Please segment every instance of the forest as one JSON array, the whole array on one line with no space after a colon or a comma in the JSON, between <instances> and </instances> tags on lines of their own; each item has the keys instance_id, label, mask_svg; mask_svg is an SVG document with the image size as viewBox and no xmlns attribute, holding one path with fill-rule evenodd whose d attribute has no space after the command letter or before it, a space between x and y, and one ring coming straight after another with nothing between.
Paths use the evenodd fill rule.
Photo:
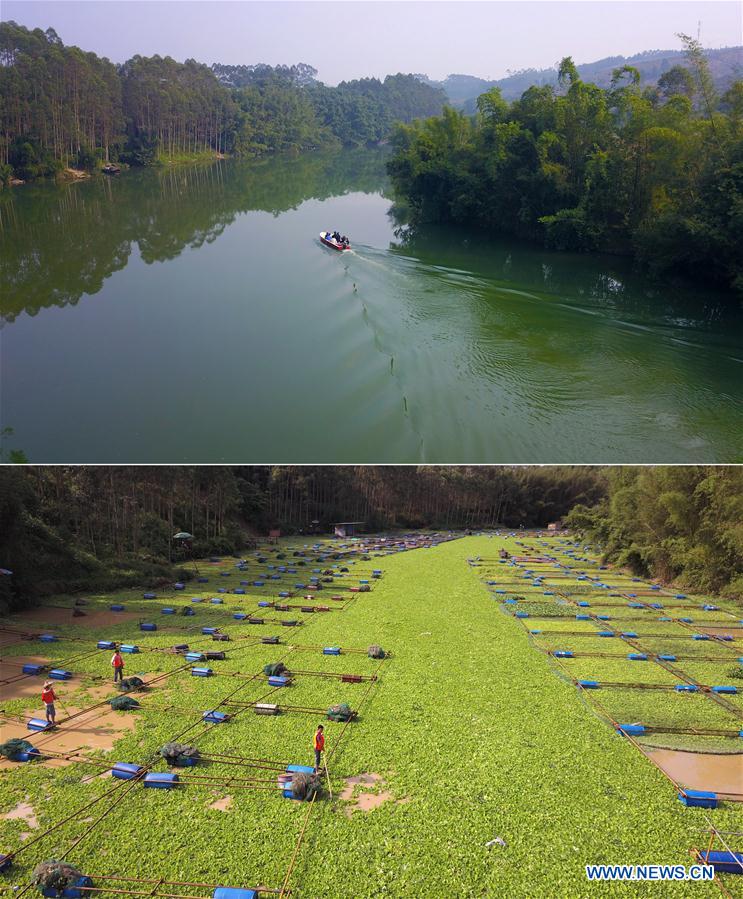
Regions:
<instances>
[{"instance_id":1,"label":"forest","mask_svg":"<svg viewBox=\"0 0 743 899\"><path fill-rule=\"evenodd\" d=\"M0 607L6 608L43 595L151 584L174 576L172 566L186 563L172 537L182 529L194 535L192 551L196 555L240 553L254 539L266 536L270 528L307 538L328 533L335 521L363 521L368 531L421 528L460 530L538 528L560 519L604 553L606 560L644 575L699 591L721 592L740 600L743 592L743 469L723 466L612 468L581 466L508 467L504 466L421 466L63 467L0 467L0 568L14 573L0 578Z\"/></svg>"},{"instance_id":2,"label":"forest","mask_svg":"<svg viewBox=\"0 0 743 899\"><path fill-rule=\"evenodd\" d=\"M576 468L430 467L130 467L26 467L0 466L0 567L14 572L12 577L0 577L0 605L12 606L20 597L149 583L156 577L168 577L169 565L179 560L171 537L182 529L194 535L193 550L196 555L239 552L249 540L277 527L286 534L326 533L336 520L365 521L369 530L422 527L467 529L505 524L511 527L545 525L579 503L594 505L603 495L604 475L597 469Z\"/></svg>"},{"instance_id":3,"label":"forest","mask_svg":"<svg viewBox=\"0 0 743 899\"><path fill-rule=\"evenodd\" d=\"M53 29L31 31L10 21L0 23L0 183L52 175L67 166L88 171L110 162L144 166L162 160L190 159L206 154L260 155L268 152L306 150L325 145L353 146L376 143L388 137L394 122L439 114L447 98L442 89L424 84L411 75L388 76L385 80L363 79L328 87L316 81L317 70L304 63L292 66L207 66L191 59L182 64L170 58L135 56L120 66L74 46L65 46Z\"/></svg>"},{"instance_id":4,"label":"forest","mask_svg":"<svg viewBox=\"0 0 743 899\"><path fill-rule=\"evenodd\" d=\"M703 49L697 40L681 35L686 48L686 65L674 65L652 85L643 86L639 69L627 64L615 69L608 89L583 81L570 56L561 61L557 85L532 86L510 104L495 87L478 96L475 117L447 106L441 116L396 126L392 141L395 153L387 168L411 223L444 222L535 241L557 249L573 251L603 251L634 256L650 273L692 276L737 292L743 291L743 109L743 81L735 81L721 97L717 95Z\"/></svg>"},{"instance_id":5,"label":"forest","mask_svg":"<svg viewBox=\"0 0 743 899\"><path fill-rule=\"evenodd\" d=\"M720 593L739 601L743 600L743 468L736 466L649 466L607 469L607 493L599 503L591 507L577 504L565 519L568 527L600 545L608 562L629 567L635 574L654 577L694 591Z\"/></svg>"}]
</instances>

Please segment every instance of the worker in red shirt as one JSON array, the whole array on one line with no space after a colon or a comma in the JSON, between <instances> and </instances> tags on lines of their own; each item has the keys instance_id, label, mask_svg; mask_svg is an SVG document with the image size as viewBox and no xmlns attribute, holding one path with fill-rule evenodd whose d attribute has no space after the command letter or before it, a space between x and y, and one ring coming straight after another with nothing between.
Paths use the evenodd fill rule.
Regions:
<instances>
[{"instance_id":1,"label":"worker in red shirt","mask_svg":"<svg viewBox=\"0 0 743 899\"><path fill-rule=\"evenodd\" d=\"M315 733L314 738L315 768L316 774L319 770L321 761L321 757L325 747L324 729L323 725L319 725Z\"/></svg>"},{"instance_id":2,"label":"worker in red shirt","mask_svg":"<svg viewBox=\"0 0 743 899\"><path fill-rule=\"evenodd\" d=\"M43 686L41 697L42 701L45 705L46 711L46 720L51 726L55 726L56 720L56 712L54 703L57 698L51 681L46 681Z\"/></svg>"},{"instance_id":3,"label":"worker in red shirt","mask_svg":"<svg viewBox=\"0 0 743 899\"><path fill-rule=\"evenodd\" d=\"M117 646L111 660L111 666L113 667L114 675L114 683L123 680L123 674L124 662L123 657L118 647Z\"/></svg>"}]
</instances>

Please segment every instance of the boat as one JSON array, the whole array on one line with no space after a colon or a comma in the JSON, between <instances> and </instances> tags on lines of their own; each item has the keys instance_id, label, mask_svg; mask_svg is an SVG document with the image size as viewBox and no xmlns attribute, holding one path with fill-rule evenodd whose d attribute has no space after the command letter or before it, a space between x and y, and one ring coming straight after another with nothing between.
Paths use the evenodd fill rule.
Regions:
<instances>
[{"instance_id":1,"label":"boat","mask_svg":"<svg viewBox=\"0 0 743 899\"><path fill-rule=\"evenodd\" d=\"M324 231L320 233L320 240L322 244L338 251L350 250L350 244L342 244L334 240L329 232Z\"/></svg>"}]
</instances>

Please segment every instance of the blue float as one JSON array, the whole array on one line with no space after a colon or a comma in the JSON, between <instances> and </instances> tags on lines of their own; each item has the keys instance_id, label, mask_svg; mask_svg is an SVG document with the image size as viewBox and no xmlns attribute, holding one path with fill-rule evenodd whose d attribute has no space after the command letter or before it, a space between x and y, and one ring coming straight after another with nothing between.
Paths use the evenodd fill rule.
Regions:
<instances>
[{"instance_id":1,"label":"blue float","mask_svg":"<svg viewBox=\"0 0 743 899\"><path fill-rule=\"evenodd\" d=\"M125 607L123 604L112 604L110 607L110 611L117 612L119 612L124 611Z\"/></svg>"},{"instance_id":2,"label":"blue float","mask_svg":"<svg viewBox=\"0 0 743 899\"><path fill-rule=\"evenodd\" d=\"M225 713L214 710L203 712L202 719L209 723L223 723L229 721L229 716Z\"/></svg>"},{"instance_id":3,"label":"blue float","mask_svg":"<svg viewBox=\"0 0 743 899\"><path fill-rule=\"evenodd\" d=\"M234 590L234 594L239 595L245 595L245 590L241 588L237 588Z\"/></svg>"},{"instance_id":4,"label":"blue float","mask_svg":"<svg viewBox=\"0 0 743 899\"><path fill-rule=\"evenodd\" d=\"M629 735L640 735L646 732L645 726L641 724L617 724L617 730Z\"/></svg>"},{"instance_id":5,"label":"blue float","mask_svg":"<svg viewBox=\"0 0 743 899\"><path fill-rule=\"evenodd\" d=\"M140 651L138 646L134 644L122 644L120 647L120 652L127 654L136 654Z\"/></svg>"},{"instance_id":6,"label":"blue float","mask_svg":"<svg viewBox=\"0 0 743 899\"><path fill-rule=\"evenodd\" d=\"M57 642L59 638L55 635L49 634L43 634L38 637L41 642L48 643Z\"/></svg>"},{"instance_id":7,"label":"blue float","mask_svg":"<svg viewBox=\"0 0 743 899\"><path fill-rule=\"evenodd\" d=\"M201 661L205 658L203 652L191 651L186 653L184 657L186 661L192 662L197 661Z\"/></svg>"},{"instance_id":8,"label":"blue float","mask_svg":"<svg viewBox=\"0 0 743 899\"><path fill-rule=\"evenodd\" d=\"M638 636L636 632L628 631L630 632L623 632L619 635L623 638L637 638L637 635Z\"/></svg>"},{"instance_id":9,"label":"blue float","mask_svg":"<svg viewBox=\"0 0 743 899\"><path fill-rule=\"evenodd\" d=\"M696 685L686 684L675 685L675 691L680 692L686 692L693 693L698 692L698 688Z\"/></svg>"},{"instance_id":10,"label":"blue float","mask_svg":"<svg viewBox=\"0 0 743 899\"><path fill-rule=\"evenodd\" d=\"M41 674L44 669L44 666L40 664L27 663L22 666L22 673L29 675L37 675Z\"/></svg>"},{"instance_id":11,"label":"blue float","mask_svg":"<svg viewBox=\"0 0 743 899\"><path fill-rule=\"evenodd\" d=\"M691 790L687 790L678 794L678 798L685 806L715 809L718 804L717 794L713 792Z\"/></svg>"},{"instance_id":12,"label":"blue float","mask_svg":"<svg viewBox=\"0 0 743 899\"><path fill-rule=\"evenodd\" d=\"M200 583L208 583L209 580L208 577L200 577L196 580Z\"/></svg>"},{"instance_id":13,"label":"blue float","mask_svg":"<svg viewBox=\"0 0 743 899\"><path fill-rule=\"evenodd\" d=\"M522 611L519 611L515 612L515 617L520 618L528 618L529 616L530 615L526 612Z\"/></svg>"},{"instance_id":14,"label":"blue float","mask_svg":"<svg viewBox=\"0 0 743 899\"><path fill-rule=\"evenodd\" d=\"M322 652L326 655L340 655L341 651L340 647L324 647Z\"/></svg>"},{"instance_id":15,"label":"blue float","mask_svg":"<svg viewBox=\"0 0 743 899\"><path fill-rule=\"evenodd\" d=\"M201 633L207 635L212 635L218 632L218 628L214 627L202 627L201 629Z\"/></svg>"},{"instance_id":16,"label":"blue float","mask_svg":"<svg viewBox=\"0 0 743 899\"><path fill-rule=\"evenodd\" d=\"M259 601L258 606L259 607L266 608L264 607L269 607L273 604L272 603L268 601Z\"/></svg>"},{"instance_id":17,"label":"blue float","mask_svg":"<svg viewBox=\"0 0 743 899\"><path fill-rule=\"evenodd\" d=\"M268 684L273 687L286 687L289 683L289 679L286 677L276 675L268 676Z\"/></svg>"},{"instance_id":18,"label":"blue float","mask_svg":"<svg viewBox=\"0 0 743 899\"><path fill-rule=\"evenodd\" d=\"M649 658L645 653L629 653L626 657L630 660L645 661Z\"/></svg>"},{"instance_id":19,"label":"blue float","mask_svg":"<svg viewBox=\"0 0 743 899\"><path fill-rule=\"evenodd\" d=\"M144 769L143 767L135 764L117 762L110 771L113 777L124 780L130 780L140 775Z\"/></svg>"},{"instance_id":20,"label":"blue float","mask_svg":"<svg viewBox=\"0 0 743 899\"><path fill-rule=\"evenodd\" d=\"M174 584L174 589L177 591L181 591L185 589L185 585L179 582Z\"/></svg>"},{"instance_id":21,"label":"blue float","mask_svg":"<svg viewBox=\"0 0 743 899\"><path fill-rule=\"evenodd\" d=\"M711 692L718 694L736 694L738 691L736 686L728 685L719 685L715 686L711 686Z\"/></svg>"},{"instance_id":22,"label":"blue float","mask_svg":"<svg viewBox=\"0 0 743 899\"><path fill-rule=\"evenodd\" d=\"M568 650L557 650L553 652L554 656L558 658L573 658L574 656L573 652Z\"/></svg>"},{"instance_id":23,"label":"blue float","mask_svg":"<svg viewBox=\"0 0 743 899\"><path fill-rule=\"evenodd\" d=\"M193 667L191 671L192 676L201 677L207 677L211 676L213 672L211 668L207 667Z\"/></svg>"},{"instance_id":24,"label":"blue float","mask_svg":"<svg viewBox=\"0 0 743 899\"><path fill-rule=\"evenodd\" d=\"M672 662L677 660L676 656L672 654L661 654L657 656L659 660L664 661Z\"/></svg>"},{"instance_id":25,"label":"blue float","mask_svg":"<svg viewBox=\"0 0 743 899\"><path fill-rule=\"evenodd\" d=\"M35 759L41 758L41 754L39 750L33 746L29 749L18 753L13 759L14 760L20 762L29 762Z\"/></svg>"},{"instance_id":26,"label":"blue float","mask_svg":"<svg viewBox=\"0 0 743 899\"><path fill-rule=\"evenodd\" d=\"M248 617L246 613L240 612L235 612L237 613L233 613L233 618L237 620L243 620Z\"/></svg>"},{"instance_id":27,"label":"blue float","mask_svg":"<svg viewBox=\"0 0 743 899\"><path fill-rule=\"evenodd\" d=\"M67 680L72 677L72 673L68 670L59 668L54 668L49 673L49 678L56 680Z\"/></svg>"},{"instance_id":28,"label":"blue float","mask_svg":"<svg viewBox=\"0 0 743 899\"><path fill-rule=\"evenodd\" d=\"M234 888L228 887L217 887L213 892L212 899L258 899L258 895L257 891L249 889Z\"/></svg>"},{"instance_id":29,"label":"blue float","mask_svg":"<svg viewBox=\"0 0 743 899\"><path fill-rule=\"evenodd\" d=\"M600 689L600 685L598 681L592 680L579 680L577 685L585 689Z\"/></svg>"},{"instance_id":30,"label":"blue float","mask_svg":"<svg viewBox=\"0 0 743 899\"><path fill-rule=\"evenodd\" d=\"M45 888L41 890L42 895L51 899L57 899L57 897L63 897L63 899L80 899L85 894L89 893L93 883L92 879L87 876L82 876L74 881L72 885L66 888L60 892L52 888Z\"/></svg>"},{"instance_id":31,"label":"blue float","mask_svg":"<svg viewBox=\"0 0 743 899\"><path fill-rule=\"evenodd\" d=\"M47 729L51 726L49 722L44 719L36 718L31 718L27 724L27 729L31 731L36 732L43 731Z\"/></svg>"},{"instance_id":32,"label":"blue float","mask_svg":"<svg viewBox=\"0 0 743 899\"><path fill-rule=\"evenodd\" d=\"M147 773L144 778L144 786L148 788L170 789L177 785L180 776L176 773L164 772Z\"/></svg>"},{"instance_id":33,"label":"blue float","mask_svg":"<svg viewBox=\"0 0 743 899\"><path fill-rule=\"evenodd\" d=\"M598 636L606 638L614 637L616 636L615 632L609 631L598 631Z\"/></svg>"},{"instance_id":34,"label":"blue float","mask_svg":"<svg viewBox=\"0 0 743 899\"><path fill-rule=\"evenodd\" d=\"M141 622L139 626L141 631L157 631L157 625L152 622Z\"/></svg>"},{"instance_id":35,"label":"blue float","mask_svg":"<svg viewBox=\"0 0 743 899\"><path fill-rule=\"evenodd\" d=\"M156 594L154 593L144 593L143 596L144 599L154 599L156 598Z\"/></svg>"},{"instance_id":36,"label":"blue float","mask_svg":"<svg viewBox=\"0 0 743 899\"><path fill-rule=\"evenodd\" d=\"M96 645L98 649L110 650L115 648L115 642L107 640L99 640Z\"/></svg>"},{"instance_id":37,"label":"blue float","mask_svg":"<svg viewBox=\"0 0 743 899\"><path fill-rule=\"evenodd\" d=\"M709 851L700 853L700 861L704 864L712 865L716 873L743 874L743 853L735 853L731 851L723 851L711 850Z\"/></svg>"},{"instance_id":38,"label":"blue float","mask_svg":"<svg viewBox=\"0 0 743 899\"><path fill-rule=\"evenodd\" d=\"M176 610L171 607L165 607L161 609L161 614L168 615L172 615L176 614ZM188 609L187 612L192 613L192 609Z\"/></svg>"},{"instance_id":39,"label":"blue float","mask_svg":"<svg viewBox=\"0 0 743 899\"><path fill-rule=\"evenodd\" d=\"M576 614L576 620L583 620L587 621L590 620L590 616L585 614Z\"/></svg>"}]
</instances>

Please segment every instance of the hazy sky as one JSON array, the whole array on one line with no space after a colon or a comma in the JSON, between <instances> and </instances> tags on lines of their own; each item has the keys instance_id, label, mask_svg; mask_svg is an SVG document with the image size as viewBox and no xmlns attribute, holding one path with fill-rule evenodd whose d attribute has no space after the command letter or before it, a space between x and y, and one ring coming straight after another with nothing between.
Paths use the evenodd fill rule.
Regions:
<instances>
[{"instance_id":1,"label":"hazy sky","mask_svg":"<svg viewBox=\"0 0 743 899\"><path fill-rule=\"evenodd\" d=\"M310 63L319 70L319 79L332 84L348 78L403 72L424 73L437 80L451 73L466 73L488 78L503 77L510 70L548 67L567 54L580 64L612 55L629 55L643 50L681 48L675 32L696 33L700 21L703 45L711 47L742 44L742 5L736 0L621 0L585 0L576 3L559 0L503 0L499 2L465 2L461 0L419 0L415 2L348 0L342 2L278 0L259 2L211 0L2 0L1 16L29 27L54 27L66 44L76 44L120 63L133 55L169 55L180 61L190 57L206 63Z\"/></svg>"}]
</instances>

